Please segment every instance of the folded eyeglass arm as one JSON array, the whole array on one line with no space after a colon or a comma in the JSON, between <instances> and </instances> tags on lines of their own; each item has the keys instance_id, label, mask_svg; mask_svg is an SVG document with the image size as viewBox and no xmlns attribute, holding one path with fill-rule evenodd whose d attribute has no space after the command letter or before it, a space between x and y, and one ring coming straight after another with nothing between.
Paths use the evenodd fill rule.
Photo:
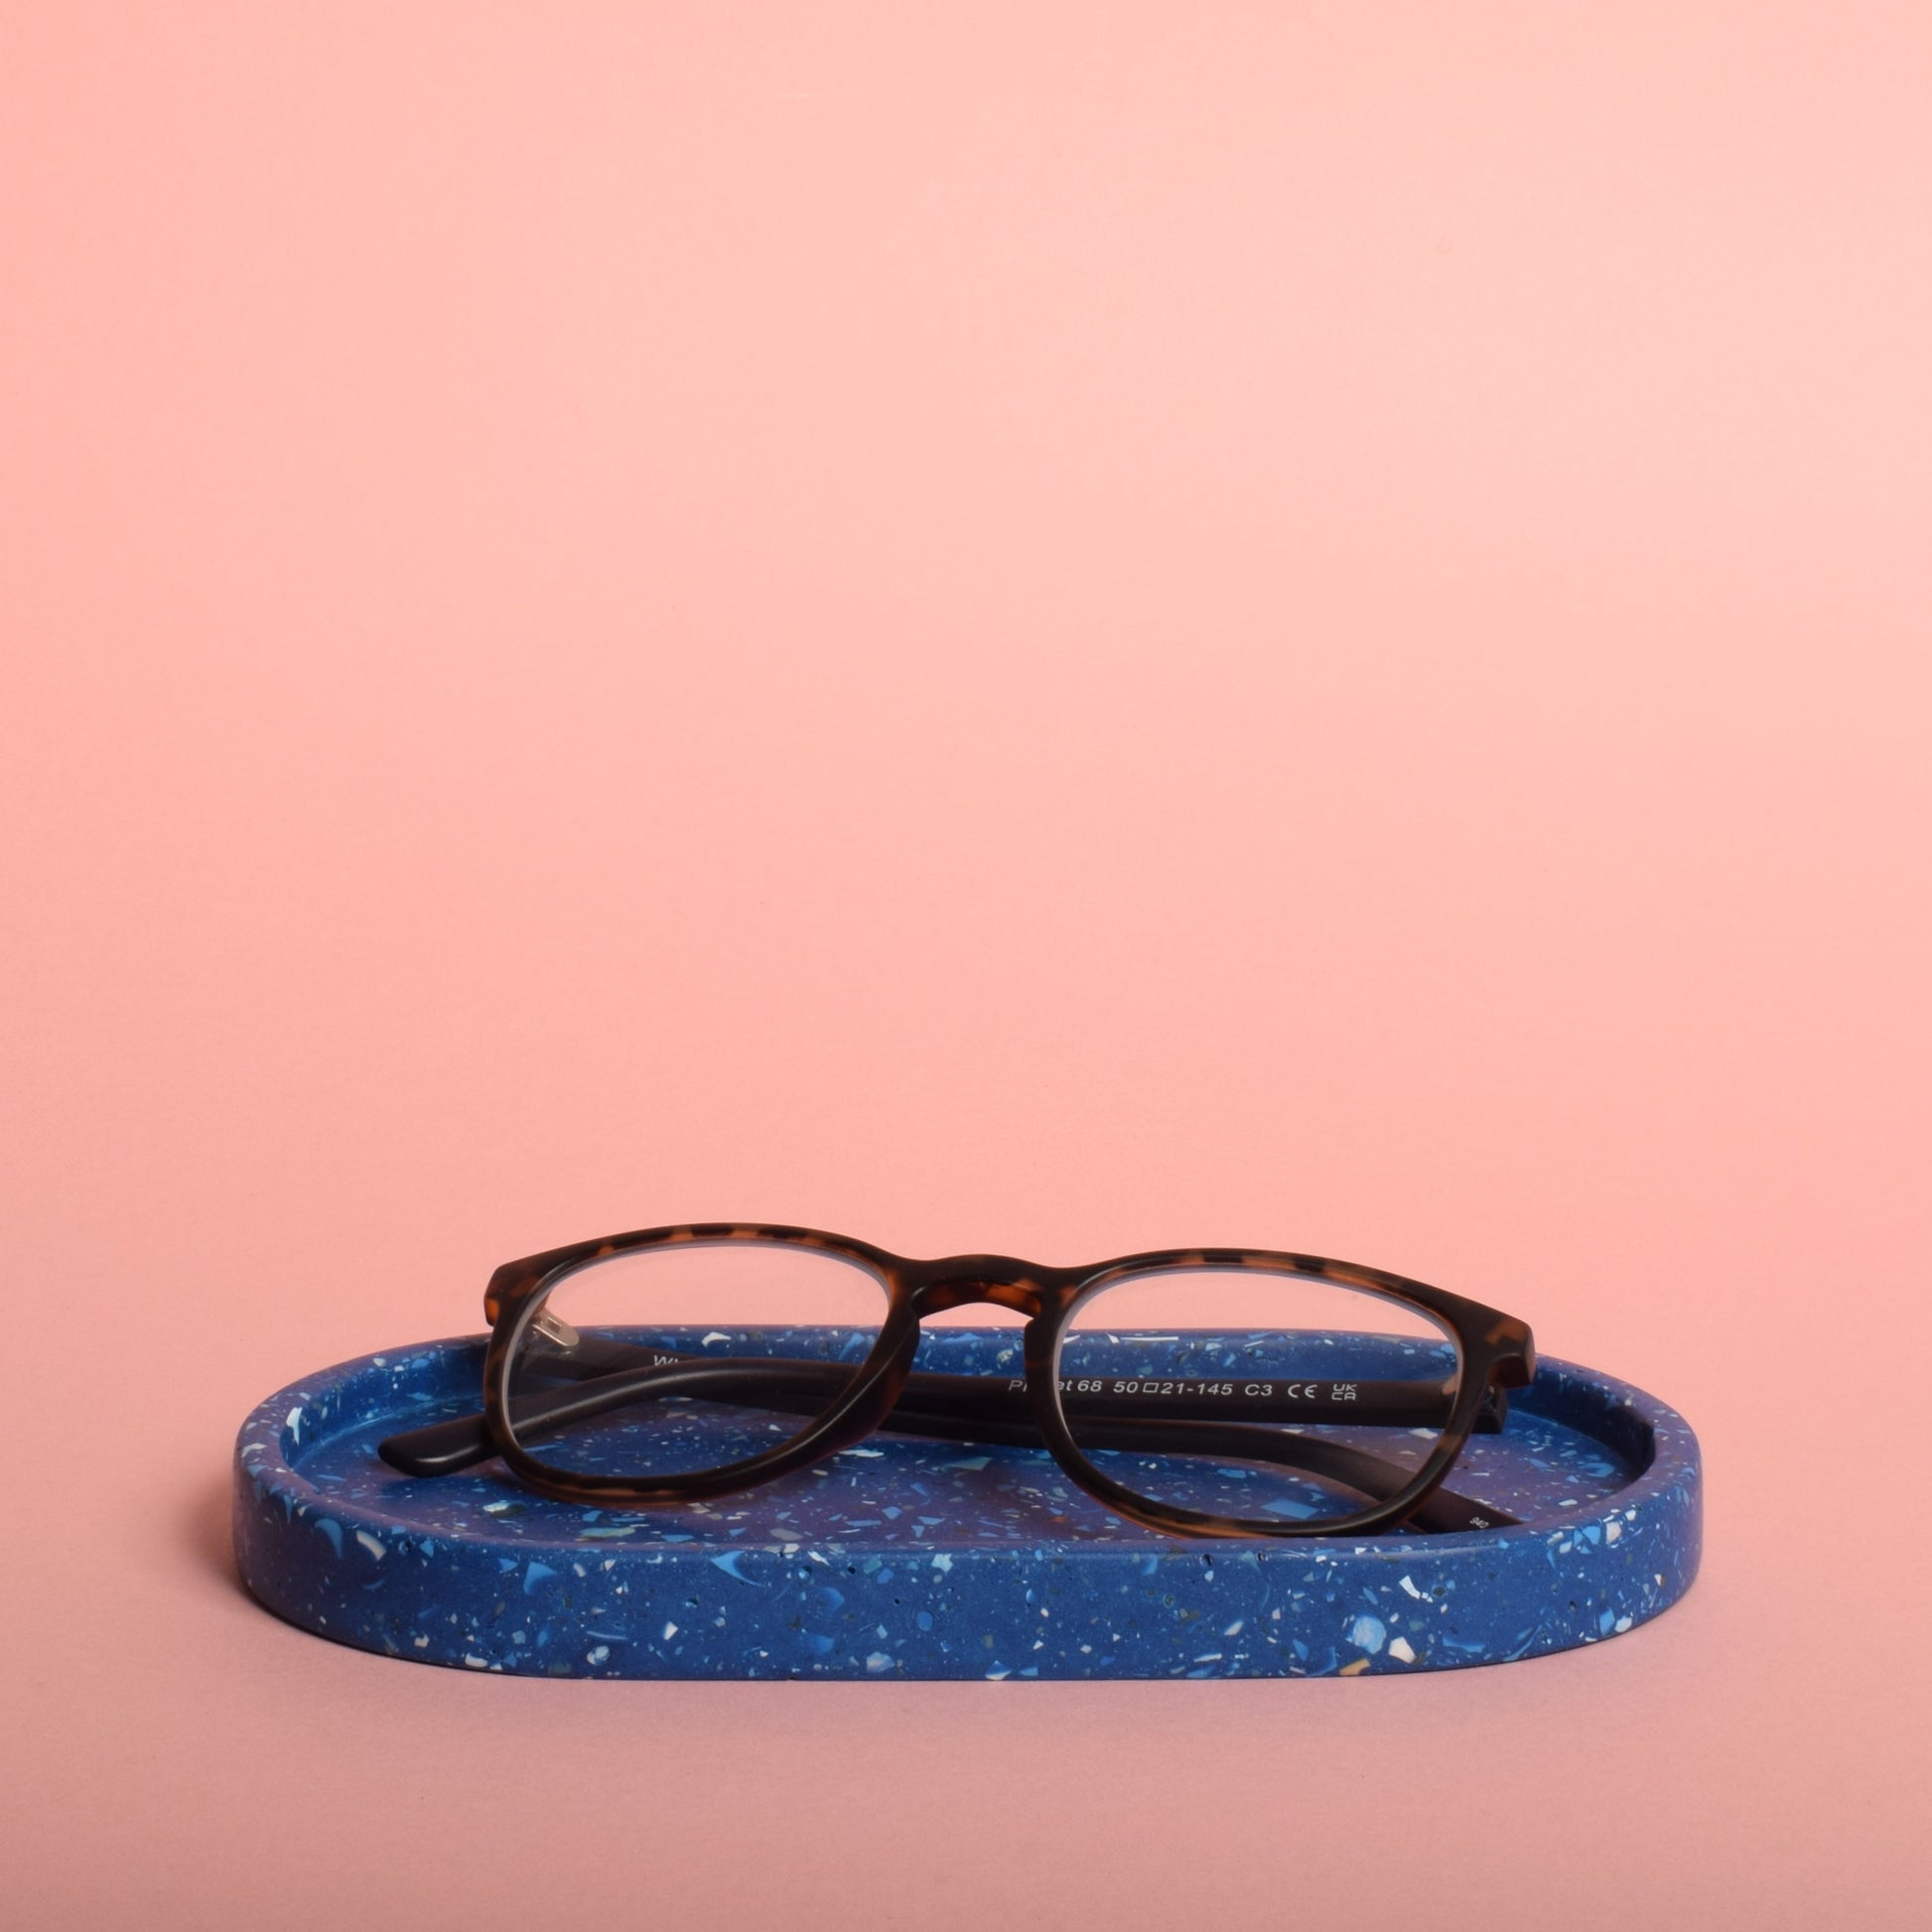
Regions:
<instances>
[{"instance_id":1,"label":"folded eyeglass arm","mask_svg":"<svg viewBox=\"0 0 1932 1932\"><path fill-rule=\"evenodd\" d=\"M1060 1398L1084 1448L1267 1461L1303 1470L1379 1501L1410 1482L1414 1471L1358 1449L1258 1424L1290 1421L1423 1427L1447 1422L1451 1397L1435 1382L1087 1377L1065 1377ZM546 1370L580 1378L560 1387L512 1398L508 1410L520 1437L535 1439L634 1402L679 1397L811 1415L842 1391L853 1373L848 1364L776 1358L709 1360L586 1337L578 1348L546 1357ZM1027 1447L1040 1445L1021 1379L914 1371L883 1429L890 1433ZM498 1453L481 1413L389 1437L377 1446L383 1459L407 1475L430 1476L460 1471ZM1440 1489L1406 1519L1420 1529L1443 1532L1503 1526L1515 1520L1490 1506ZM1490 1433L1502 1427L1504 1395L1492 1389L1476 1427Z\"/></svg>"}]
</instances>

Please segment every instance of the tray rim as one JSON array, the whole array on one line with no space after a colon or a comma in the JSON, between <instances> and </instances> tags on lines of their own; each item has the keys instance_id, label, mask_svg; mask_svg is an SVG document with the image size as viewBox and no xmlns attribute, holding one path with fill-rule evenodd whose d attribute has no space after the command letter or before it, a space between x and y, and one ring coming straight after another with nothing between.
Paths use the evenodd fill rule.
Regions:
<instances>
[{"instance_id":1,"label":"tray rim","mask_svg":"<svg viewBox=\"0 0 1932 1932\"><path fill-rule=\"evenodd\" d=\"M1627 1482L1570 1516L1447 1534L1364 1537L1207 1540L1166 1536L1123 1523L1117 1537L1068 1541L1020 1535L1010 1542L949 1541L942 1533L923 1540L920 1547L999 1562L1048 1549L1067 1560L1119 1551L1197 1559L1203 1549L1250 1553L1272 1563L1346 1550L1356 1555L1428 1553L1435 1560L1492 1551L1504 1544L1546 1538L1587 1522L1608 1523L1687 1484L1701 1490L1702 1456L1697 1437L1680 1412L1635 1385L1561 1358L1542 1355L1534 1383L1512 1394L1512 1405L1531 1415L1546 1414L1546 1403L1571 1390L1582 1390L1592 1408L1620 1413L1651 1432L1652 1459ZM318 1397L311 1384L341 1384L363 1374L394 1371L396 1365L462 1350L482 1354L487 1335L470 1334L378 1350L332 1365L261 1400L242 1422L234 1446L235 1474L257 1484L278 1473L305 1501L328 1504L328 1514L348 1528L419 1534L398 1514L341 1500L302 1476L301 1464L347 1429L366 1428L366 1417L317 1438L291 1462L280 1446L284 1426L274 1420L285 1404L300 1411ZM599 1512L636 1521L637 1547L658 1547L709 1562L708 1543L702 1527L711 1519L669 1510L622 1507ZM566 1517L546 1515L526 1525L519 1546L581 1547L580 1538L561 1532ZM266 1424L276 1428L276 1459L244 1460L252 1435ZM1607 1438L1570 1419L1550 1417L1597 1442L1624 1462L1627 1453ZM845 1550L869 1548L862 1538L806 1538L807 1542ZM728 1539L734 1549L776 1548L776 1540ZM879 1549L903 1550L903 1544L880 1544Z\"/></svg>"}]
</instances>

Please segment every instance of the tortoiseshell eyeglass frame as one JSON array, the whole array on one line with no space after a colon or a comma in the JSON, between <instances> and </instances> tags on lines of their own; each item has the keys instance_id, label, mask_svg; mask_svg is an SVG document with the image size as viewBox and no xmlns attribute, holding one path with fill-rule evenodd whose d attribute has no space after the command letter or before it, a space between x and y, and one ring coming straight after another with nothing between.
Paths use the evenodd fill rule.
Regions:
<instances>
[{"instance_id":1,"label":"tortoiseshell eyeglass frame","mask_svg":"<svg viewBox=\"0 0 1932 1932\"><path fill-rule=\"evenodd\" d=\"M482 1414L393 1438L379 1447L384 1458L413 1474L439 1474L496 1455L529 1488L562 1500L603 1507L671 1505L738 1493L813 1464L881 1430L1044 1447L1072 1481L1119 1516L1160 1532L1207 1538L1364 1536L1396 1528L1447 1531L1503 1526L1514 1520L1492 1507L1449 1495L1442 1487L1474 1430L1499 1428L1507 1389L1527 1386L1536 1372L1533 1336L1523 1320L1438 1288L1375 1268L1293 1252L1238 1248L1167 1248L1069 1268L985 1253L916 1261L829 1231L767 1224L698 1223L655 1227L546 1251L504 1264L489 1279L484 1304L489 1324ZM1294 1420L1406 1424L1420 1419L1398 1399L1424 1389L1443 1433L1415 1469L1255 1423L1285 1419L1256 1401L1246 1417L1223 1397L1211 1407L1150 1421L1146 1406L1079 1408L1089 1444L1279 1460L1333 1476L1372 1501L1354 1514L1314 1522L1230 1517L1164 1503L1121 1486L1084 1454L1068 1423L1058 1364L1069 1319L1088 1298L1134 1275L1230 1269L1311 1278L1366 1292L1421 1312L1453 1337L1459 1360L1452 1384L1387 1384L1382 1412L1365 1412L1349 1384L1350 1407L1298 1404ZM553 1290L579 1270L618 1255L668 1246L735 1242L779 1243L827 1253L875 1274L887 1290L887 1310L873 1348L856 1367L809 1363L687 1364L620 1346L615 1353L656 1363L578 1385L605 1395L550 1398L550 1412L589 1414L644 1396L644 1382L683 1372L686 1387L756 1369L773 1408L825 1408L781 1446L718 1468L640 1479L565 1471L534 1456L516 1433L544 1410L511 1395L512 1365ZM1006 1377L927 1375L911 1368L923 1317L981 1304L1023 1314L1024 1395L1013 1393Z\"/></svg>"}]
</instances>

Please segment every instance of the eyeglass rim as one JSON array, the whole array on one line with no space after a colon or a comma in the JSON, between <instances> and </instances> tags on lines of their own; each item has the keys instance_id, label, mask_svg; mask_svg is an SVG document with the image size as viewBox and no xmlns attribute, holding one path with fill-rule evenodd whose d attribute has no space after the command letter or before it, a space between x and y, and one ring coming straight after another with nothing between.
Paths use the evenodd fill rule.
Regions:
<instances>
[{"instance_id":1,"label":"eyeglass rim","mask_svg":"<svg viewBox=\"0 0 1932 1932\"><path fill-rule=\"evenodd\" d=\"M990 1253L916 1259L827 1230L771 1223L692 1222L660 1225L551 1249L504 1263L492 1273L483 1298L490 1328L483 1375L484 1424L504 1463L529 1487L557 1499L593 1506L652 1507L707 1500L760 1486L862 1442L886 1421L909 1372L925 1314L993 1301L982 1290L1000 1286L1034 1307L1023 1333L1027 1398L1046 1448L1068 1478L1119 1516L1166 1533L1208 1538L1305 1538L1372 1535L1397 1525L1441 1487L1465 1448L1489 1391L1527 1386L1535 1374L1534 1336L1522 1319L1431 1284L1365 1265L1284 1249L1197 1247L1142 1251L1068 1268ZM1449 1417L1410 1485L1361 1512L1311 1523L1223 1516L1147 1498L1113 1480L1081 1450L1060 1403L1058 1364L1070 1316L1090 1297L1135 1274L1218 1269L1283 1274L1365 1290L1433 1316L1454 1339L1459 1378ZM563 1471L533 1455L516 1437L509 1410L509 1372L523 1335L558 1285L597 1262L661 1246L763 1242L818 1251L859 1265L882 1280L888 1308L876 1340L843 1393L799 1433L761 1454L714 1469L640 1480Z\"/></svg>"}]
</instances>

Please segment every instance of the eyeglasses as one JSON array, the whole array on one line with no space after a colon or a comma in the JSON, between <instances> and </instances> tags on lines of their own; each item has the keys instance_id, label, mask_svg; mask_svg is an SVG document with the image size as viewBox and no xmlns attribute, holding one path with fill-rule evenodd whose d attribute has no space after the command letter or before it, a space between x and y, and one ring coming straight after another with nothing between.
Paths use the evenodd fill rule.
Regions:
<instances>
[{"instance_id":1,"label":"eyeglasses","mask_svg":"<svg viewBox=\"0 0 1932 1932\"><path fill-rule=\"evenodd\" d=\"M1217 1538L1494 1529L1516 1519L1442 1486L1472 1434L1501 1429L1509 1390L1535 1375L1534 1339L1523 1320L1396 1274L1313 1256L1249 1249L1166 1249L1068 1268L986 1254L915 1261L831 1233L785 1226L697 1224L653 1228L540 1253L499 1267L488 1283L482 1412L387 1438L378 1453L406 1475L439 1476L499 1456L514 1477L547 1496L592 1506L658 1507L723 1497L810 1468L880 1433L1045 1450L1073 1482L1120 1517L1165 1533Z\"/></svg>"}]
</instances>

